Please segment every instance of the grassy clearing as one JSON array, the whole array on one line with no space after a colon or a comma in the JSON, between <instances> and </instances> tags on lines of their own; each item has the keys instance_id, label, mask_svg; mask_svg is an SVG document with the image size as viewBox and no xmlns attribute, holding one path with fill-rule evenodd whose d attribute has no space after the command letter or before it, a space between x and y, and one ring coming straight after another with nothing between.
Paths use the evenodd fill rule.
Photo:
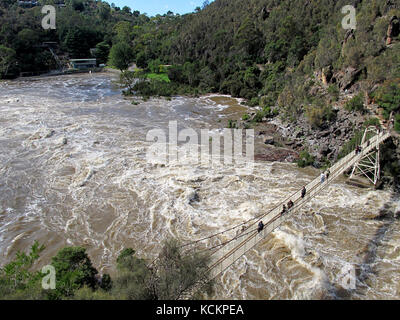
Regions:
<instances>
[{"instance_id":1,"label":"grassy clearing","mask_svg":"<svg viewBox=\"0 0 400 320\"><path fill-rule=\"evenodd\" d=\"M155 74L157 73L148 73L146 76L148 79L157 80L169 83L171 82L167 74L165 73Z\"/></svg>"}]
</instances>

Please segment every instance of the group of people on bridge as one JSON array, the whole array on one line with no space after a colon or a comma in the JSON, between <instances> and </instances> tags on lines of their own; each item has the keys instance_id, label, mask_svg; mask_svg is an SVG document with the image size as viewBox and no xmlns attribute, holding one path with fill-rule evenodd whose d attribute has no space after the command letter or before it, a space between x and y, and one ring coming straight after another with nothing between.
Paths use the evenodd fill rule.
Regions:
<instances>
[{"instance_id":1,"label":"group of people on bridge","mask_svg":"<svg viewBox=\"0 0 400 320\"><path fill-rule=\"evenodd\" d=\"M284 204L281 212L280 213L281 216L286 213L290 211L293 208L294 204L292 200L288 200L290 201L286 205ZM322 184L326 181L327 183L330 175L330 171L328 168L326 171L321 173L320 180L321 184ZM257 228L258 233L262 231L263 230L265 226L263 222L264 221L260 221L258 225L258 230ZM361 145L357 145L355 149L356 156L362 152L362 148ZM307 192L307 191L305 186L304 185L301 191L301 197L303 200L305 196ZM389 128L393 129L394 123L394 119L392 114L390 117L390 123ZM377 124L376 129L377 127L377 132L380 133L381 131L380 127ZM369 139L368 141L368 146L369 144Z\"/></svg>"},{"instance_id":2,"label":"group of people on bridge","mask_svg":"<svg viewBox=\"0 0 400 320\"><path fill-rule=\"evenodd\" d=\"M325 182L325 179L327 182L330 175L330 171L329 169L326 171L321 173L321 176L320 181L321 179L321 184Z\"/></svg>"},{"instance_id":3,"label":"group of people on bridge","mask_svg":"<svg viewBox=\"0 0 400 320\"><path fill-rule=\"evenodd\" d=\"M289 201L286 206L284 203L281 213L280 211L280 214L281 216L286 213L290 211L293 208L294 204L292 200L289 200ZM328 180L328 179L330 175L330 171L329 169L324 172L321 173L321 184ZM265 225L264 225L263 221L260 221L258 225L258 227L257 231L260 232L263 230ZM307 192L307 191L305 186L304 185L301 191L301 197L303 200L305 196Z\"/></svg>"}]
</instances>

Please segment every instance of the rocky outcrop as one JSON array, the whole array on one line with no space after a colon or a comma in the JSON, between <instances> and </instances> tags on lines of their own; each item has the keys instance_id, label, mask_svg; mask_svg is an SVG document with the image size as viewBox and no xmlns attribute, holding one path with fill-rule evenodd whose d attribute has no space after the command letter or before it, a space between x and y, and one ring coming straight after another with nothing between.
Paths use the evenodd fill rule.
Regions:
<instances>
[{"instance_id":1,"label":"rocky outcrop","mask_svg":"<svg viewBox=\"0 0 400 320\"><path fill-rule=\"evenodd\" d=\"M325 88L328 87L329 83L333 77L332 66L326 66L328 67L324 67L321 71L316 71L315 73L315 77L322 83ZM314 95L318 93L316 90L319 90L320 88L314 86L311 90L314 90L314 92L310 92L310 94Z\"/></svg>"},{"instance_id":2,"label":"rocky outcrop","mask_svg":"<svg viewBox=\"0 0 400 320\"><path fill-rule=\"evenodd\" d=\"M286 124L280 123L279 128L280 134L293 143L289 146L293 149L298 152L306 148L316 159L319 163L325 159L335 162L337 158L342 146L353 137L354 131L362 127L363 122L363 118L356 113L352 113L342 109L338 109L336 119L324 128L319 130L312 129L304 116L299 119L295 124ZM281 122L277 118L275 122Z\"/></svg>"},{"instance_id":3,"label":"rocky outcrop","mask_svg":"<svg viewBox=\"0 0 400 320\"><path fill-rule=\"evenodd\" d=\"M264 139L264 143L268 145L273 145L274 143L274 137L272 136L266 136Z\"/></svg>"},{"instance_id":4,"label":"rocky outcrop","mask_svg":"<svg viewBox=\"0 0 400 320\"><path fill-rule=\"evenodd\" d=\"M348 41L351 39L355 40L354 30L352 29L348 29L346 33L343 41L342 42L342 47L341 56L344 56L344 50Z\"/></svg>"},{"instance_id":5,"label":"rocky outcrop","mask_svg":"<svg viewBox=\"0 0 400 320\"><path fill-rule=\"evenodd\" d=\"M264 149L263 153L257 154L255 156L255 160L258 161L270 161L289 162L293 162L299 159L299 154L295 151L290 149L269 147L271 148Z\"/></svg>"},{"instance_id":6,"label":"rocky outcrop","mask_svg":"<svg viewBox=\"0 0 400 320\"><path fill-rule=\"evenodd\" d=\"M358 78L361 73L361 70L357 70L357 69L353 67L349 67L342 71L343 70L334 73L334 74L331 79L332 83L337 83L338 86L341 91L344 91L348 89L356 82Z\"/></svg>"}]
</instances>

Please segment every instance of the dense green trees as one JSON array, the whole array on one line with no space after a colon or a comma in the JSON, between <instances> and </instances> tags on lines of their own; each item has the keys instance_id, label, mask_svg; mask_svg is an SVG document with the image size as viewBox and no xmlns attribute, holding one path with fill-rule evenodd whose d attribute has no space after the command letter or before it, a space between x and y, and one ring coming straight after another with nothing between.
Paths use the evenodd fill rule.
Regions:
<instances>
[{"instance_id":1,"label":"dense green trees","mask_svg":"<svg viewBox=\"0 0 400 320\"><path fill-rule=\"evenodd\" d=\"M109 64L121 70L121 71L124 70L128 69L129 65L132 61L133 57L133 53L131 48L128 43L124 42L120 42L112 46L110 51L109 58Z\"/></svg>"},{"instance_id":2,"label":"dense green trees","mask_svg":"<svg viewBox=\"0 0 400 320\"><path fill-rule=\"evenodd\" d=\"M104 41L103 41L99 43L95 46L96 50L95 56L99 64L105 64L107 63L110 51L110 47L108 43Z\"/></svg>"},{"instance_id":3,"label":"dense green trees","mask_svg":"<svg viewBox=\"0 0 400 320\"><path fill-rule=\"evenodd\" d=\"M6 47L2 45L0 45L0 78L3 78L7 76L10 69L16 62L16 54L15 50Z\"/></svg>"},{"instance_id":4,"label":"dense green trees","mask_svg":"<svg viewBox=\"0 0 400 320\"><path fill-rule=\"evenodd\" d=\"M76 290L86 285L90 288L95 289L97 284L96 278L95 277L98 272L93 266L84 248L78 247L67 247L60 250L55 257L52 258L51 265L56 269L56 287L55 291L50 293L56 298L60 298L64 296L72 296Z\"/></svg>"},{"instance_id":5,"label":"dense green trees","mask_svg":"<svg viewBox=\"0 0 400 320\"><path fill-rule=\"evenodd\" d=\"M90 49L101 43L100 47L97 47L99 54L99 63L106 63L108 59L108 48L122 39L131 41L131 34L134 26L147 23L149 18L137 11L132 12L126 9L117 11L117 8L112 8L107 2L89 0L85 1L79 0L65 1L66 7L56 8L57 19L56 30L43 30L40 22L43 15L40 11L41 7L25 8L19 7L16 1L1 0L0 5L0 43L4 47L14 50L15 54L9 50L7 56L2 48L1 67L0 77L7 77L18 76L20 72L44 72L56 68L56 62L47 48L42 46L42 42L54 42L58 44L57 52L61 57L65 56L64 62L69 58L91 58ZM47 0L42 3L52 3Z\"/></svg>"},{"instance_id":6,"label":"dense green trees","mask_svg":"<svg viewBox=\"0 0 400 320\"><path fill-rule=\"evenodd\" d=\"M383 86L376 90L372 95L375 99L378 104L384 109L384 115L388 120L391 113L400 113L400 78L395 81L389 81L385 82Z\"/></svg>"},{"instance_id":7,"label":"dense green trees","mask_svg":"<svg viewBox=\"0 0 400 320\"><path fill-rule=\"evenodd\" d=\"M5 299L45 299L45 294L41 287L41 280L43 276L40 271L31 271L32 267L39 257L40 253L44 250L44 246L40 246L38 242L35 242L31 248L29 254L18 251L14 260L6 265L2 268L0 268L0 298Z\"/></svg>"},{"instance_id":8,"label":"dense green trees","mask_svg":"<svg viewBox=\"0 0 400 320\"><path fill-rule=\"evenodd\" d=\"M163 299L180 299L183 294L190 293L196 294L202 292L197 290L211 290L213 284L209 281L207 271L208 257L195 252L189 255L183 254L179 243L175 240L166 240L161 248L158 259L149 265L148 261L138 257L133 249L129 248L122 250L116 261L115 275L111 277L107 274L103 274L101 278L97 276L98 272L92 263L84 248L78 247L67 247L60 250L51 260L51 265L55 271L55 288L46 289L42 288L42 282L46 274L33 269L44 247L35 242L28 254L18 252L15 259L0 269L0 299L82 299L87 300L130 299L134 300ZM197 283L201 283L200 287L195 287Z\"/></svg>"}]
</instances>

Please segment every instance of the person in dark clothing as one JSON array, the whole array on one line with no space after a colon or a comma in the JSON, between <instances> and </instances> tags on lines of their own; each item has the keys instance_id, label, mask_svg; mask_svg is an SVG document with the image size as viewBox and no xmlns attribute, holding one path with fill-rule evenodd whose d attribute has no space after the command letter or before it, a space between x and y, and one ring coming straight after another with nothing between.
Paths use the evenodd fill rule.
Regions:
<instances>
[{"instance_id":1,"label":"person in dark clothing","mask_svg":"<svg viewBox=\"0 0 400 320\"><path fill-rule=\"evenodd\" d=\"M283 205L283 208L281 214L282 215L287 212L287 210L286 205Z\"/></svg>"},{"instance_id":2,"label":"person in dark clothing","mask_svg":"<svg viewBox=\"0 0 400 320\"><path fill-rule=\"evenodd\" d=\"M261 232L263 230L264 226L263 222L261 220L258 225L258 232Z\"/></svg>"},{"instance_id":3,"label":"person in dark clothing","mask_svg":"<svg viewBox=\"0 0 400 320\"><path fill-rule=\"evenodd\" d=\"M303 186L301 193L301 197L304 198L306 194L306 188Z\"/></svg>"},{"instance_id":4,"label":"person in dark clothing","mask_svg":"<svg viewBox=\"0 0 400 320\"><path fill-rule=\"evenodd\" d=\"M293 206L294 204L292 200L290 200L287 205L288 205L288 209L290 210Z\"/></svg>"},{"instance_id":5,"label":"person in dark clothing","mask_svg":"<svg viewBox=\"0 0 400 320\"><path fill-rule=\"evenodd\" d=\"M330 170L328 169L325 174L326 178L327 181L330 175Z\"/></svg>"}]
</instances>

